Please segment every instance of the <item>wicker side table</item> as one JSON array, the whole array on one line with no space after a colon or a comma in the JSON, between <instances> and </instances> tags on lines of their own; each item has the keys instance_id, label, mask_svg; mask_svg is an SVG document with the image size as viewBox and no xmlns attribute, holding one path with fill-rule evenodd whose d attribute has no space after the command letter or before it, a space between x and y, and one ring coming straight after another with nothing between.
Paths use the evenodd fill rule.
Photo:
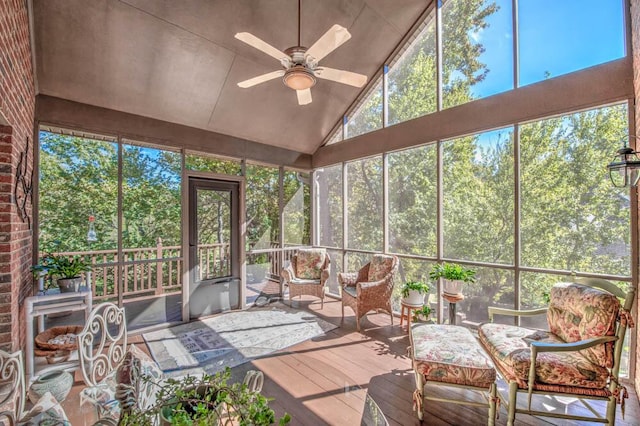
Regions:
<instances>
[{"instance_id":1,"label":"wicker side table","mask_svg":"<svg viewBox=\"0 0 640 426\"><path fill-rule=\"evenodd\" d=\"M417 304L417 305L406 303L403 301L401 301L401 306L400 325L402 328L404 318L407 318L407 331L410 331L411 326L412 311L418 310L422 308L424 304Z\"/></svg>"}]
</instances>

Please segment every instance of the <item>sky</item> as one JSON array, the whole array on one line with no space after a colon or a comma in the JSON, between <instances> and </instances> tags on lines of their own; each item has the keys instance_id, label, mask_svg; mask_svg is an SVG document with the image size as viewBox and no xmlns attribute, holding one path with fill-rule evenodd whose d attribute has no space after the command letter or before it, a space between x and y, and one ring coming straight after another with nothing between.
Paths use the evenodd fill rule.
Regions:
<instances>
[{"instance_id":1,"label":"sky","mask_svg":"<svg viewBox=\"0 0 640 426\"><path fill-rule=\"evenodd\" d=\"M623 0L518 0L520 86L531 84L545 79L547 72L551 78L557 76L623 57L625 53L625 45ZM490 16L487 20L489 27L479 33L469 35L477 41L483 44L486 50L480 58L490 70L485 81L474 87L474 94L479 97L485 97L514 88L512 64L513 50L511 8L512 0L493 0L500 8L498 12Z\"/></svg>"}]
</instances>

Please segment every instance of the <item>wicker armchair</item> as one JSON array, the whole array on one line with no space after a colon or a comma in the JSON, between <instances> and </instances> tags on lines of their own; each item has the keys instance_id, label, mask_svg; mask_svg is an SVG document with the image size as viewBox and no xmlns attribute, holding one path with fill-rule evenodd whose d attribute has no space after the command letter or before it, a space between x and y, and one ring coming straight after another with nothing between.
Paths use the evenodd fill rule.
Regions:
<instances>
[{"instance_id":1,"label":"wicker armchair","mask_svg":"<svg viewBox=\"0 0 640 426\"><path fill-rule=\"evenodd\" d=\"M329 277L330 273L330 259L324 249L300 249L292 258L290 264L282 270L281 275L283 279L283 285L289 285L289 302L295 296L309 295L321 298L321 309L323 308L325 289L325 284Z\"/></svg>"},{"instance_id":2,"label":"wicker armchair","mask_svg":"<svg viewBox=\"0 0 640 426\"><path fill-rule=\"evenodd\" d=\"M399 262L397 256L379 255L373 255L371 262L367 264L356 273L339 273L337 278L342 289L342 317L344 321L344 307L349 306L355 311L357 330L360 331L360 319L368 312L374 309L384 309L391 315L391 322L393 326L393 315L390 301L394 286L395 276L398 270Z\"/></svg>"}]
</instances>

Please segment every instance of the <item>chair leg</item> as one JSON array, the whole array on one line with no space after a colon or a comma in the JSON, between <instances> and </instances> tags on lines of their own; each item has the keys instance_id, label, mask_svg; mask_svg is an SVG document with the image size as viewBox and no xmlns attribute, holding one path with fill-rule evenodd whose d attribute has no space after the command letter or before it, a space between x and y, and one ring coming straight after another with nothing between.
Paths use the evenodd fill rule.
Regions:
<instances>
[{"instance_id":1,"label":"chair leg","mask_svg":"<svg viewBox=\"0 0 640 426\"><path fill-rule=\"evenodd\" d=\"M324 303L325 292L324 287L323 288L320 295L321 299L321 309L323 309Z\"/></svg>"},{"instance_id":2,"label":"chair leg","mask_svg":"<svg viewBox=\"0 0 640 426\"><path fill-rule=\"evenodd\" d=\"M606 418L609 425L614 425L615 423L616 411L617 405L616 400L614 396L610 396L609 399L607 403L606 414Z\"/></svg>"},{"instance_id":3,"label":"chair leg","mask_svg":"<svg viewBox=\"0 0 640 426\"><path fill-rule=\"evenodd\" d=\"M356 312L356 317L357 331L360 332L360 318Z\"/></svg>"},{"instance_id":4,"label":"chair leg","mask_svg":"<svg viewBox=\"0 0 640 426\"><path fill-rule=\"evenodd\" d=\"M341 322L344 322L344 303L341 303L342 317Z\"/></svg>"},{"instance_id":5,"label":"chair leg","mask_svg":"<svg viewBox=\"0 0 640 426\"><path fill-rule=\"evenodd\" d=\"M490 387L489 413L488 420L488 426L495 426L496 414L497 392L497 387L496 383L492 383Z\"/></svg>"},{"instance_id":6,"label":"chair leg","mask_svg":"<svg viewBox=\"0 0 640 426\"><path fill-rule=\"evenodd\" d=\"M509 382L509 400L508 407L507 426L514 426L515 422L516 409L517 401L517 391L518 389L517 384L514 380L513 382Z\"/></svg>"},{"instance_id":7,"label":"chair leg","mask_svg":"<svg viewBox=\"0 0 640 426\"><path fill-rule=\"evenodd\" d=\"M393 326L393 316L394 318L393 313L391 309L389 310L391 322L391 326Z\"/></svg>"},{"instance_id":8,"label":"chair leg","mask_svg":"<svg viewBox=\"0 0 640 426\"><path fill-rule=\"evenodd\" d=\"M416 411L417 416L420 421L424 420L423 419L423 411L424 395L423 397L424 385L422 373L417 372L414 365L414 373L416 385L416 389L413 394L413 398L414 408Z\"/></svg>"}]
</instances>

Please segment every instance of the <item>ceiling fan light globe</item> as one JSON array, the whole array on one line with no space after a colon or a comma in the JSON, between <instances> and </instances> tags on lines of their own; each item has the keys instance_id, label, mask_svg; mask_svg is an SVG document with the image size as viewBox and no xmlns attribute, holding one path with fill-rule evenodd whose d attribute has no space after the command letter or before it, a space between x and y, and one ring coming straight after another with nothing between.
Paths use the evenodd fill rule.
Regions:
<instances>
[{"instance_id":1,"label":"ceiling fan light globe","mask_svg":"<svg viewBox=\"0 0 640 426\"><path fill-rule=\"evenodd\" d=\"M290 69L283 77L283 81L286 86L294 90L305 90L310 88L314 86L316 82L316 78L308 71L301 69Z\"/></svg>"}]
</instances>

